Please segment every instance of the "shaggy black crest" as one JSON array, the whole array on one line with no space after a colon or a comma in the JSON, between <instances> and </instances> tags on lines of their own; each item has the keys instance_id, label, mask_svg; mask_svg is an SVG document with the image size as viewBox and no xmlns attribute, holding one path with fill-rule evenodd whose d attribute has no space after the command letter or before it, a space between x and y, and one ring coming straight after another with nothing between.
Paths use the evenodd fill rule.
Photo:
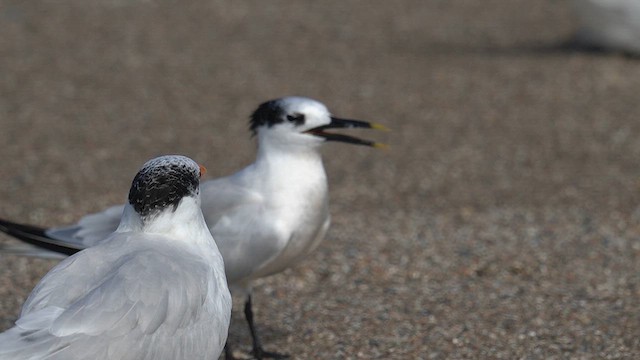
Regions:
<instances>
[{"instance_id":1,"label":"shaggy black crest","mask_svg":"<svg viewBox=\"0 0 640 360\"><path fill-rule=\"evenodd\" d=\"M172 205L174 212L183 197L195 195L198 190L200 174L186 163L182 162L177 163L167 162L163 163L141 169L135 177L133 181L129 195L129 202L143 219L155 214Z\"/></svg>"},{"instance_id":2,"label":"shaggy black crest","mask_svg":"<svg viewBox=\"0 0 640 360\"><path fill-rule=\"evenodd\" d=\"M257 128L266 125L270 127L276 124L284 122L284 117L285 113L283 108L279 104L277 100L272 100L261 104L253 113L250 118L250 129L254 137L257 133Z\"/></svg>"},{"instance_id":3,"label":"shaggy black crest","mask_svg":"<svg viewBox=\"0 0 640 360\"><path fill-rule=\"evenodd\" d=\"M293 123L296 125L302 125L305 121L305 116L302 114L287 114L282 105L281 100L277 99L278 100L272 100L264 103L259 106L250 117L250 129L254 137L257 133L257 129L262 126L270 127L274 125L288 121Z\"/></svg>"}]
</instances>

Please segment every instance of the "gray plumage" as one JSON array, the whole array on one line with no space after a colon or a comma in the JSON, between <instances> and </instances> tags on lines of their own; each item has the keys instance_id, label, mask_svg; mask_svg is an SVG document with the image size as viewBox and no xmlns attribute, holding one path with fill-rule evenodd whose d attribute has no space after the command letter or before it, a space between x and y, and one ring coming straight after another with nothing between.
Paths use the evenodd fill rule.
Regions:
<instances>
[{"instance_id":1,"label":"gray plumage","mask_svg":"<svg viewBox=\"0 0 640 360\"><path fill-rule=\"evenodd\" d=\"M148 218L142 218L130 204L126 204L120 225L114 233L94 246L64 260L50 271L35 288L25 303L16 325L0 335L0 360L41 359L124 359L139 360L217 359L226 342L231 306L231 301L224 274L222 258L206 226L199 207L199 193L185 194L175 207L171 203ZM165 163L185 163L194 171L200 172L196 164L188 158L171 156L160 158ZM162 161L151 165L157 167ZM163 203L162 193L159 203Z\"/></svg>"}]
</instances>

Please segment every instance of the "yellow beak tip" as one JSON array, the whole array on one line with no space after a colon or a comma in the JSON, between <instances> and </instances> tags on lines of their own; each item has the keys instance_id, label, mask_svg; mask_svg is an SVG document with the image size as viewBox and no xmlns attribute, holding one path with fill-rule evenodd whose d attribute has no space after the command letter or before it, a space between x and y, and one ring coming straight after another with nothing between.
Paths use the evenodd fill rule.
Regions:
<instances>
[{"instance_id":1,"label":"yellow beak tip","mask_svg":"<svg viewBox=\"0 0 640 360\"><path fill-rule=\"evenodd\" d=\"M376 123L372 123L371 126L372 129L384 131L389 131L391 130L387 127L381 124Z\"/></svg>"}]
</instances>

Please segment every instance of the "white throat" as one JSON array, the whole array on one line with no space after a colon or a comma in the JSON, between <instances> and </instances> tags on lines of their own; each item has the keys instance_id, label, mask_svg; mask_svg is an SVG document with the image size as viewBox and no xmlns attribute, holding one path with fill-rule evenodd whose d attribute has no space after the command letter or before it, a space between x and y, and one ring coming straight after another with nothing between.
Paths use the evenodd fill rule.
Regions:
<instances>
[{"instance_id":1,"label":"white throat","mask_svg":"<svg viewBox=\"0 0 640 360\"><path fill-rule=\"evenodd\" d=\"M256 161L253 166L255 172L253 181L257 186L261 183L269 188L268 190L277 192L282 191L289 193L300 191L304 193L312 188L326 193L326 174L323 166L321 154L318 147L306 145L306 146L299 145L299 146L289 144L286 148L272 142L260 143L256 157Z\"/></svg>"}]
</instances>

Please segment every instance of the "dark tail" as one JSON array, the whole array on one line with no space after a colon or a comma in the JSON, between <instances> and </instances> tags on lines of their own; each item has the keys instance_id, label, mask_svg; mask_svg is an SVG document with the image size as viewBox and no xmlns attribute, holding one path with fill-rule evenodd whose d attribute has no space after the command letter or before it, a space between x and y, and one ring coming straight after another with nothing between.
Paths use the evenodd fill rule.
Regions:
<instances>
[{"instance_id":1,"label":"dark tail","mask_svg":"<svg viewBox=\"0 0 640 360\"><path fill-rule=\"evenodd\" d=\"M68 255L71 255L81 250L81 249L74 248L63 242L52 238L47 235L44 228L28 225L20 224L5 220L0 219L0 231L5 233L18 239L41 248L52 251Z\"/></svg>"}]
</instances>

